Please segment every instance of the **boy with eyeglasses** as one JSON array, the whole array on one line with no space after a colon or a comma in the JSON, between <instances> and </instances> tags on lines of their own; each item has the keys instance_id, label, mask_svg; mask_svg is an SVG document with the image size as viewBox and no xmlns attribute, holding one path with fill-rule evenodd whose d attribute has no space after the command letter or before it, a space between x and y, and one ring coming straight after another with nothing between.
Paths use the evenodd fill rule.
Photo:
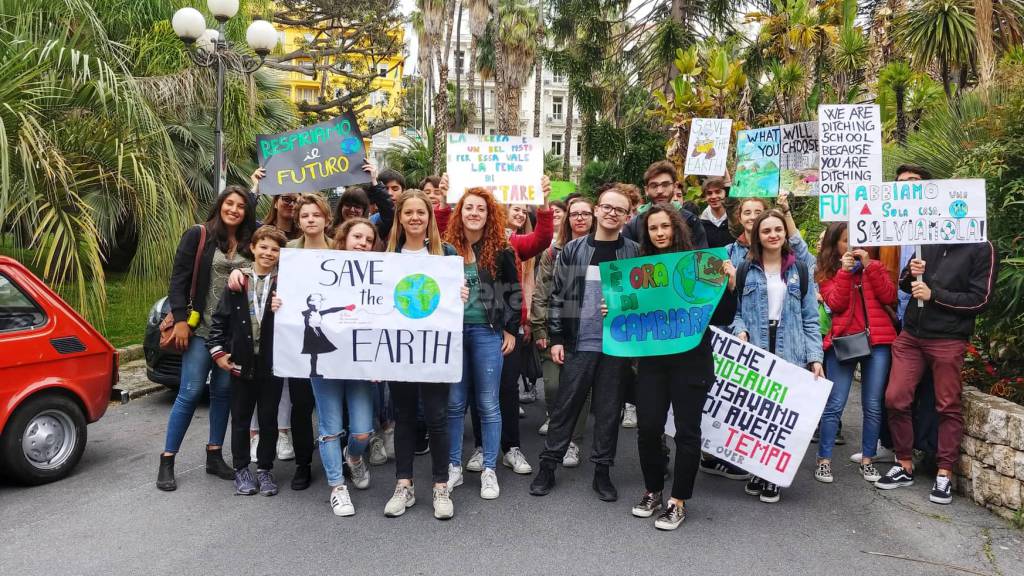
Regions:
<instances>
[{"instance_id":1,"label":"boy with eyeglasses","mask_svg":"<svg viewBox=\"0 0 1024 576\"><path fill-rule=\"evenodd\" d=\"M559 254L553 278L548 325L552 360L562 366L557 396L551 406L550 421L539 472L529 487L532 495L547 495L555 485L554 470L566 454L577 418L590 391L594 418L594 434L591 460L595 465L593 488L603 501L617 501L617 492L610 479L610 467L614 464L621 399L620 379L629 360L602 354L601 282L599 264L639 256L639 245L620 233L631 208L627 192L616 186L600 194L595 210L596 226L593 233L568 242Z\"/></svg>"},{"instance_id":2,"label":"boy with eyeglasses","mask_svg":"<svg viewBox=\"0 0 1024 576\"><path fill-rule=\"evenodd\" d=\"M660 203L670 204L677 209L690 230L692 243L695 249L708 248L708 243L704 228L696 215L674 200L676 190L679 183L675 167L670 160L661 160L650 165L644 174L645 192L649 202L638 207L636 213L622 231L623 236L634 241L638 241L641 235L641 224L643 215L652 205Z\"/></svg>"}]
</instances>

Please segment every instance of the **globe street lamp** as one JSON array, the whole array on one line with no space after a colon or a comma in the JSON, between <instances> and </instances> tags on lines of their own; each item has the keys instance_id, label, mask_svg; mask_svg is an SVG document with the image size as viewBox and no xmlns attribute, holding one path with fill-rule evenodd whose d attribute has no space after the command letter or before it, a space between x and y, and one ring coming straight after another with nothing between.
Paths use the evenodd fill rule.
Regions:
<instances>
[{"instance_id":1,"label":"globe street lamp","mask_svg":"<svg viewBox=\"0 0 1024 576\"><path fill-rule=\"evenodd\" d=\"M272 24L264 20L255 20L249 26L246 33L247 44L259 58L236 53L224 35L225 23L237 14L239 7L239 0L208 0L207 5L209 11L218 22L217 29L208 29L203 15L196 9L189 7L180 9L173 15L172 26L176 35L186 44L189 56L196 65L216 69L216 107L214 184L218 194L226 187L226 163L224 155L223 131L224 76L226 67L240 73L251 74L262 66L266 57L278 44L278 35Z\"/></svg>"}]
</instances>

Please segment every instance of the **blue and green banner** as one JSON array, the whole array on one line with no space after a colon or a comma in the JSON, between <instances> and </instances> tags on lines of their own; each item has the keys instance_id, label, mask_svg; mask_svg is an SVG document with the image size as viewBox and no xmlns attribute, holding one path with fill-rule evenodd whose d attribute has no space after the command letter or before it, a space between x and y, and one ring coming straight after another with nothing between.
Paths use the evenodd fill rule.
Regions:
<instances>
[{"instance_id":1,"label":"blue and green banner","mask_svg":"<svg viewBox=\"0 0 1024 576\"><path fill-rule=\"evenodd\" d=\"M608 311L603 323L603 353L620 357L656 356L686 352L698 344L706 331L712 315L726 288L727 278L722 267L728 256L724 247L606 262L600 265L602 291Z\"/></svg>"}]
</instances>

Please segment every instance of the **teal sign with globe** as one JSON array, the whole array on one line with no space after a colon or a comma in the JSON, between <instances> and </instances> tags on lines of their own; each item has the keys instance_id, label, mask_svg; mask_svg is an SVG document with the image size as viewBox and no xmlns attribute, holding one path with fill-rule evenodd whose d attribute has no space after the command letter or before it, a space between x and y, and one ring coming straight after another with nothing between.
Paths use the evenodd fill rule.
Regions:
<instances>
[{"instance_id":1,"label":"teal sign with globe","mask_svg":"<svg viewBox=\"0 0 1024 576\"><path fill-rule=\"evenodd\" d=\"M602 351L610 355L624 357L665 355L688 351L699 343L707 329L713 312L725 291L728 279L722 268L728 255L723 247L601 263L602 292L609 311L604 321Z\"/></svg>"},{"instance_id":2,"label":"teal sign with globe","mask_svg":"<svg viewBox=\"0 0 1024 576\"><path fill-rule=\"evenodd\" d=\"M441 295L438 283L431 277L421 273L404 276L396 285L394 292L395 308L403 315L411 319L420 319L428 317L437 309Z\"/></svg>"}]
</instances>

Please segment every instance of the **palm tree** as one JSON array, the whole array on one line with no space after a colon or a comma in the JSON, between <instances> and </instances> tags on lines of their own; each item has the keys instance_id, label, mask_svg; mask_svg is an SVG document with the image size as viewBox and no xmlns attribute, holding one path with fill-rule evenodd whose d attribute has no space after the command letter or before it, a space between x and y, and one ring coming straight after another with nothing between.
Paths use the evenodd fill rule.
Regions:
<instances>
[{"instance_id":1,"label":"palm tree","mask_svg":"<svg viewBox=\"0 0 1024 576\"><path fill-rule=\"evenodd\" d=\"M447 81L449 69L448 64L456 0L416 0L423 15L423 24L427 42L427 46L438 69L437 82L437 92L434 98L434 128L442 137L434 148L433 164L436 172L441 170L445 149L445 136L451 124L451 119L449 115Z\"/></svg>"},{"instance_id":2,"label":"palm tree","mask_svg":"<svg viewBox=\"0 0 1024 576\"><path fill-rule=\"evenodd\" d=\"M409 183L420 182L424 178L436 173L433 168L433 162L436 146L435 130L429 126L426 130L412 134L406 143L395 144L383 151L384 163L387 167L394 169L403 174Z\"/></svg>"},{"instance_id":3,"label":"palm tree","mask_svg":"<svg viewBox=\"0 0 1024 576\"><path fill-rule=\"evenodd\" d=\"M890 62L879 73L879 90L892 90L895 97L896 117L896 141L901 146L905 144L907 135L906 100L906 92L913 77L913 73L909 65L904 62Z\"/></svg>"},{"instance_id":4,"label":"palm tree","mask_svg":"<svg viewBox=\"0 0 1024 576\"><path fill-rule=\"evenodd\" d=\"M542 86L543 58L535 57L534 80L534 100L533 123L533 135L536 139L540 137L541 106ZM544 24L544 4L543 0L538 0L537 11L539 23L536 30L536 43L539 49L543 48L546 34Z\"/></svg>"},{"instance_id":5,"label":"palm tree","mask_svg":"<svg viewBox=\"0 0 1024 576\"><path fill-rule=\"evenodd\" d=\"M974 0L974 15L976 23L975 29L977 49L977 70L979 85L984 89L989 88L995 69L995 54L993 36L993 0Z\"/></svg>"},{"instance_id":6,"label":"palm tree","mask_svg":"<svg viewBox=\"0 0 1024 576\"><path fill-rule=\"evenodd\" d=\"M486 33L487 25L491 15L490 6L488 0L466 0L466 4L469 12L469 23L471 36L470 59L467 81L469 88L469 92L468 96L469 100L474 101L475 89L474 83L477 66L476 60L478 55L479 43L482 38ZM481 103L481 111L484 110Z\"/></svg>"},{"instance_id":7,"label":"palm tree","mask_svg":"<svg viewBox=\"0 0 1024 576\"><path fill-rule=\"evenodd\" d=\"M932 63L937 61L943 86L948 98L952 96L951 69L955 67L962 69L969 67L974 57L976 49L975 28L975 19L966 0L923 0L912 9L907 11L900 20L896 29L899 40L904 48L913 58L914 65L919 69L927 69Z\"/></svg>"},{"instance_id":8,"label":"palm tree","mask_svg":"<svg viewBox=\"0 0 1024 576\"><path fill-rule=\"evenodd\" d=\"M539 19L536 9L522 0L501 0L498 7L495 36L496 69L498 80L497 92L498 110L498 131L503 134L520 134L519 114L522 88L532 71L538 48L536 31L539 26Z\"/></svg>"}]
</instances>

